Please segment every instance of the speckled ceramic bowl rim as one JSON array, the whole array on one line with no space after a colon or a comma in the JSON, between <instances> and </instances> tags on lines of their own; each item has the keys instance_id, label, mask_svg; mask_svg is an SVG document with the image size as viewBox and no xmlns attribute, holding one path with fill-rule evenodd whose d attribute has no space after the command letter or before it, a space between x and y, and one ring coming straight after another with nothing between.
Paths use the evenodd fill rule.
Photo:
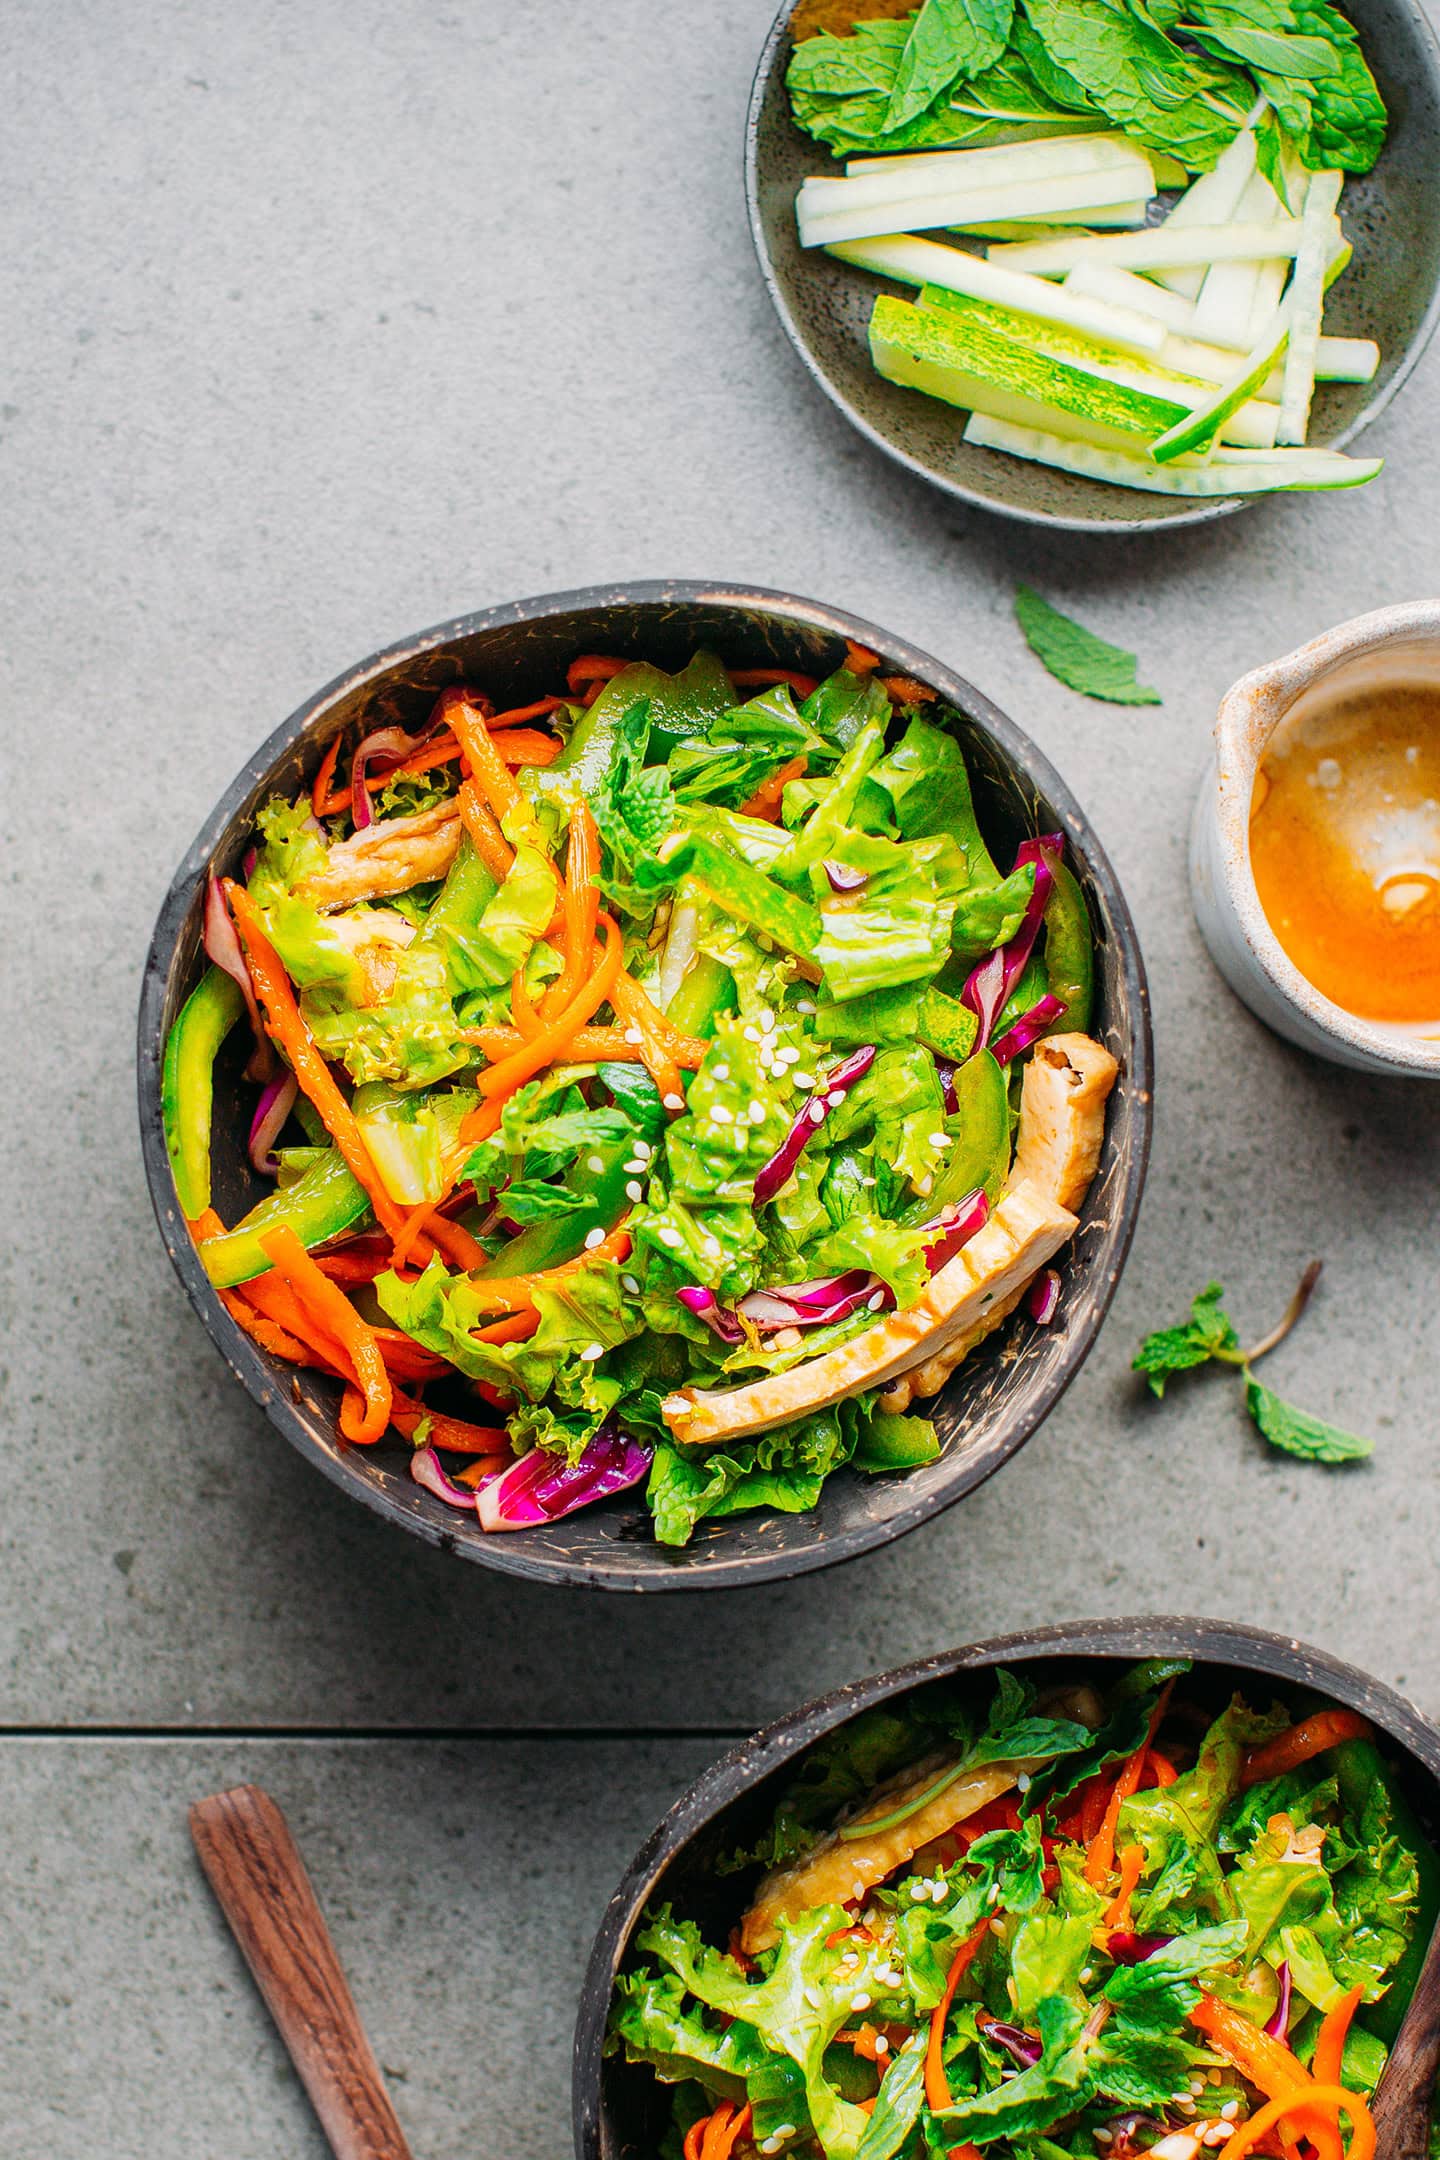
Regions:
<instances>
[{"instance_id":1,"label":"speckled ceramic bowl rim","mask_svg":"<svg viewBox=\"0 0 1440 2160\"><path fill-rule=\"evenodd\" d=\"M1249 830L1255 774L1266 743L1295 701L1340 666L1396 646L1426 642L1440 650L1440 603L1440 599L1395 604L1338 625L1281 658L1249 672L1224 695L1215 725L1217 814L1221 874L1240 929L1254 959L1283 998L1325 1034L1382 1062L1396 1073L1440 1077L1440 1037L1425 1040L1353 1015L1323 995L1298 969L1280 945L1260 902L1251 864Z\"/></svg>"},{"instance_id":2,"label":"speckled ceramic bowl rim","mask_svg":"<svg viewBox=\"0 0 1440 2160\"><path fill-rule=\"evenodd\" d=\"M922 649L865 619L783 592L750 585L671 580L630 582L540 595L468 614L405 638L351 667L305 701L255 750L222 795L184 856L159 912L142 982L138 1021L137 1068L142 1149L151 1199L163 1240L184 1289L231 1372L297 1451L349 1495L386 1520L461 1557L519 1577L569 1586L649 1593L754 1585L820 1569L890 1543L959 1502L1017 1453L1054 1407L1093 1348L1133 1239L1149 1155L1152 1121L1153 1054L1147 985L1136 929L1113 868L1084 810L1035 743L976 687ZM282 1377L231 1316L209 1280L177 1205L159 1105L166 986L197 889L232 819L273 769L348 695L405 662L457 640L507 626L612 607L664 607L696 604L754 612L813 633L876 647L903 673L931 685L989 735L1003 757L1048 801L1080 848L1114 926L1123 1004L1131 1037L1124 1083L1130 1104L1131 1138L1108 1240L1078 1286L1084 1309L1062 1363L972 1456L949 1489L916 1495L881 1521L853 1525L800 1550L727 1557L722 1549L638 1577L600 1562L572 1563L534 1552L527 1533L465 1538L408 1476L357 1477L342 1442L322 1439L294 1412Z\"/></svg>"},{"instance_id":3,"label":"speckled ceramic bowl rim","mask_svg":"<svg viewBox=\"0 0 1440 2160\"><path fill-rule=\"evenodd\" d=\"M808 1702L765 1727L711 1764L673 1804L631 1862L607 1907L587 1963L574 2038L572 2062L572 2117L576 2160L620 2160L621 2146L609 2138L602 2113L602 2049L614 1983L639 1917L681 1852L743 1794L861 1712L937 1680L1042 1659L1189 1657L1198 1665L1227 1666L1320 1692L1365 1715L1435 1781L1440 1805L1440 1733L1405 1697L1370 1675L1300 1640L1230 1621L1168 1615L1067 1622L989 1639L930 1656L842 1687Z\"/></svg>"},{"instance_id":4,"label":"speckled ceramic bowl rim","mask_svg":"<svg viewBox=\"0 0 1440 2160\"><path fill-rule=\"evenodd\" d=\"M814 381L857 430L880 451L919 478L964 502L1020 523L1089 534L1132 534L1172 531L1230 515L1266 498L1253 496L1232 497L1172 511L1166 518L1101 518L1030 509L995 500L938 471L908 452L871 424L845 396L816 357L781 292L760 213L758 167L759 124L763 103L795 10L795 0L784 0L759 57L747 111L744 162L746 202L753 245L768 294L790 341ZM1436 285L1419 328L1393 374L1327 448L1341 450L1381 414L1412 373L1440 323L1440 287ZM1440 87L1440 39L1418 0L1399 0L1417 28L1433 75Z\"/></svg>"}]
</instances>

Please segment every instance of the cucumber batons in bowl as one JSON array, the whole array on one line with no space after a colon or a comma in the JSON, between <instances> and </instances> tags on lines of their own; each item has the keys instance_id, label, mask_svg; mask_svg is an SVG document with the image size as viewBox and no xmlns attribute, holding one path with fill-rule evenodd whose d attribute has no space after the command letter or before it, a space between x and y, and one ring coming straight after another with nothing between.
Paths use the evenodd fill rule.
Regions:
<instances>
[{"instance_id":1,"label":"cucumber batons in bowl","mask_svg":"<svg viewBox=\"0 0 1440 2160\"><path fill-rule=\"evenodd\" d=\"M762 273L786 333L820 388L876 448L957 498L1014 518L1079 531L1129 532L1205 521L1243 506L1248 496L1199 500L1144 493L1030 461L964 438L965 412L875 372L869 341L870 317L878 294L915 299L914 291L798 243L795 206L798 187L807 176L842 173L845 166L793 122L785 78L791 55L793 5L785 5L774 23L757 68L747 125L746 186L752 233ZM1440 219L1435 216L1433 175L1440 146L1440 51L1419 0L1342 0L1341 12L1353 23L1389 113L1387 140L1371 173L1347 176L1340 214L1354 256L1326 300L1325 335L1375 340L1380 348L1379 370L1369 382L1323 382L1316 387L1308 443L1321 452L1348 446L1388 403L1422 354L1440 312ZM857 0L857 15L883 12Z\"/></svg>"},{"instance_id":2,"label":"cucumber batons in bowl","mask_svg":"<svg viewBox=\"0 0 1440 2160\"><path fill-rule=\"evenodd\" d=\"M142 1135L148 1183L165 1243L188 1294L233 1373L292 1445L332 1481L397 1527L482 1564L535 1580L633 1590L715 1587L788 1577L881 1546L961 1498L1010 1457L1048 1412L1087 1356L1113 1292L1137 1216L1150 1136L1151 1047L1147 995L1135 931L1113 872L1078 803L1026 736L963 678L874 625L787 595L740 587L664 582L544 596L465 617L408 639L349 670L288 718L227 789L179 868L160 914L143 981L138 1048ZM932 1405L943 1450L938 1460L905 1474L835 1473L812 1511L792 1516L764 1510L702 1524L692 1544L677 1550L656 1545L639 1490L540 1526L496 1535L426 1491L412 1479L404 1443L350 1448L336 1434L337 1383L273 1359L238 1328L206 1274L177 1203L161 1113L161 1053L178 1009L202 970L201 931L207 874L233 874L250 843L257 809L273 794L308 787L337 732L380 711L406 729L423 725L440 690L466 682L507 706L552 692L576 656L597 651L680 669L702 648L736 668L778 666L824 675L842 664L848 639L879 653L884 671L924 682L962 716L957 728L984 828L1002 850L1037 832L1061 831L1089 913L1095 951L1095 1034L1119 1063L1102 1156L1076 1235L1061 1259L1064 1291L1052 1326L1037 1328L1022 1312L961 1366ZM246 1048L237 1029L217 1064L212 1148L217 1209L235 1222L262 1192L246 1153L251 1098L240 1082Z\"/></svg>"}]
</instances>

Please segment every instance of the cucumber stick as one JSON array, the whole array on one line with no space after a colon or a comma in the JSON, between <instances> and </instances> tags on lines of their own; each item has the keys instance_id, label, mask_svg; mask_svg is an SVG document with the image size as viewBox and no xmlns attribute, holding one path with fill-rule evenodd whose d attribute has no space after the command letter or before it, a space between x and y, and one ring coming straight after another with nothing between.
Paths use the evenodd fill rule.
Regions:
<instances>
[{"instance_id":1,"label":"cucumber stick","mask_svg":"<svg viewBox=\"0 0 1440 2160\"><path fill-rule=\"evenodd\" d=\"M1095 301L1100 309L1111 307L1130 316L1150 316L1168 332L1156 355L1163 366L1219 382L1234 370L1236 349L1197 340L1193 331L1193 305L1145 276L1110 265L1082 264L1068 274L1061 289L1078 301ZM1380 347L1370 339L1322 336L1317 343L1316 381L1368 382L1379 369ZM1278 376L1264 386L1262 394L1278 403L1280 392ZM1102 319L1089 326L1103 340L1107 335ZM1250 338L1239 350L1248 350L1258 339ZM1049 281L1034 281L1044 290Z\"/></svg>"},{"instance_id":2,"label":"cucumber stick","mask_svg":"<svg viewBox=\"0 0 1440 2160\"><path fill-rule=\"evenodd\" d=\"M931 182L923 192L893 189L878 197L872 194L877 181L829 179L804 182L796 198L796 216L801 245L809 247L912 230L954 227L1122 204L1148 193L1152 181L1148 163L1140 154L1110 169L1027 179L996 186L953 181ZM864 191L864 199L856 200L851 191Z\"/></svg>"},{"instance_id":3,"label":"cucumber stick","mask_svg":"<svg viewBox=\"0 0 1440 2160\"><path fill-rule=\"evenodd\" d=\"M1341 171L1316 171L1308 183L1302 215L1302 242L1288 304L1289 334L1284 357L1277 442L1289 445L1305 443L1315 380L1315 356L1319 340L1332 231L1343 182Z\"/></svg>"},{"instance_id":4,"label":"cucumber stick","mask_svg":"<svg viewBox=\"0 0 1440 2160\"><path fill-rule=\"evenodd\" d=\"M964 440L1107 483L1160 494L1201 499L1285 491L1326 491L1361 486L1379 474L1384 460L1355 458L1324 450L1278 449L1264 453L1220 449L1208 460L1186 459L1160 466L1144 457L1115 451L975 413L966 426Z\"/></svg>"},{"instance_id":5,"label":"cucumber stick","mask_svg":"<svg viewBox=\"0 0 1440 2160\"><path fill-rule=\"evenodd\" d=\"M953 172L973 175L986 182L1084 169L1088 160L1093 170L1109 152L1118 150L1132 156L1136 147L1122 132L1110 131L1079 136L1052 138L967 150L937 150L848 159L845 169L846 178ZM1078 155L1079 163L1061 162L1061 154Z\"/></svg>"},{"instance_id":6,"label":"cucumber stick","mask_svg":"<svg viewBox=\"0 0 1440 2160\"><path fill-rule=\"evenodd\" d=\"M1207 270L1197 296L1191 334L1201 341L1233 346L1247 352L1259 338L1283 291L1286 264L1273 260L1268 264L1261 260L1216 262ZM1266 176L1253 171L1241 197L1236 214L1236 223L1264 225L1285 214ZM1251 329L1265 300L1269 299L1259 326Z\"/></svg>"},{"instance_id":7,"label":"cucumber stick","mask_svg":"<svg viewBox=\"0 0 1440 2160\"><path fill-rule=\"evenodd\" d=\"M919 295L919 307L932 310L953 323L966 323L1016 341L1090 375L1193 409L1206 402L1212 394L1212 381L1138 358L1060 325L1033 322L1006 309L932 287L924 287ZM1240 408L1226 425L1225 439L1252 447L1273 447L1277 417L1275 407L1251 404Z\"/></svg>"},{"instance_id":8,"label":"cucumber stick","mask_svg":"<svg viewBox=\"0 0 1440 2160\"><path fill-rule=\"evenodd\" d=\"M1161 273L1155 273L1155 280L1115 265L1087 261L1077 264L1066 276L1063 288L1076 295L1158 320L1171 335L1192 335L1194 301L1165 288L1158 280Z\"/></svg>"},{"instance_id":9,"label":"cucumber stick","mask_svg":"<svg viewBox=\"0 0 1440 2160\"><path fill-rule=\"evenodd\" d=\"M1104 380L978 325L943 319L939 313L882 294L875 303L870 326L871 354L878 372L891 381L922 390L946 402L1026 426L1037 427L1112 448L1141 449L1188 418L1188 411L1176 402Z\"/></svg>"},{"instance_id":10,"label":"cucumber stick","mask_svg":"<svg viewBox=\"0 0 1440 2160\"><path fill-rule=\"evenodd\" d=\"M1225 225L1239 214L1241 201L1257 163L1255 125L1264 107L1259 104L1252 113L1246 125L1221 154L1210 172L1200 175L1173 208L1165 222L1171 229L1209 225ZM1193 301L1200 291L1205 272L1192 268L1160 270L1158 281L1179 297Z\"/></svg>"},{"instance_id":11,"label":"cucumber stick","mask_svg":"<svg viewBox=\"0 0 1440 2160\"><path fill-rule=\"evenodd\" d=\"M879 239L833 245L828 251L847 263L908 284L941 288L1000 305L1032 319L1059 323L1134 353L1158 353L1165 340L1164 328L1133 311L1071 294L1066 287L995 266L978 256L922 238L898 235Z\"/></svg>"},{"instance_id":12,"label":"cucumber stick","mask_svg":"<svg viewBox=\"0 0 1440 2160\"><path fill-rule=\"evenodd\" d=\"M1062 276L1083 263L1104 263L1134 270L1154 271L1164 268L1295 256L1299 246L1300 220L1283 219L1268 223L1172 230L1167 224L1138 232L1103 235L1078 234L1069 238L991 246L987 258L1000 267L1046 276Z\"/></svg>"}]
</instances>

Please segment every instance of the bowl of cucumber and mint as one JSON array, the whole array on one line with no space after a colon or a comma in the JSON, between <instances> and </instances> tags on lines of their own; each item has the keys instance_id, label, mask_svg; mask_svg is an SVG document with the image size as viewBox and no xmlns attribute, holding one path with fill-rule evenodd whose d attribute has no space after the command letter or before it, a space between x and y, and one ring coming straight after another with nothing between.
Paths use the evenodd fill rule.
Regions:
<instances>
[{"instance_id":1,"label":"bowl of cucumber and mint","mask_svg":"<svg viewBox=\"0 0 1440 2160\"><path fill-rule=\"evenodd\" d=\"M1440 291L1440 236L1429 180L1440 135L1440 55L1417 0L1198 0L1125 8L1104 0L1006 0L978 9L888 0L803 0L781 10L759 63L750 108L745 169L751 224L762 272L785 329L818 385L876 447L955 497L1013 517L1075 530L1122 531L1215 518L1268 493L1343 491L1382 483L1383 459L1351 445L1402 385L1433 331Z\"/></svg>"}]
</instances>

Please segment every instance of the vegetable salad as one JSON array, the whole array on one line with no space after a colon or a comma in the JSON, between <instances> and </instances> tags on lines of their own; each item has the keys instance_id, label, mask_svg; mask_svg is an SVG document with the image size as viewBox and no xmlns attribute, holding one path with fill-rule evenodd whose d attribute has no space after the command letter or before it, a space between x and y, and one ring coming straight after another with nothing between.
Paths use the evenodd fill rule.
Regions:
<instances>
[{"instance_id":1,"label":"vegetable salad","mask_svg":"<svg viewBox=\"0 0 1440 2160\"><path fill-rule=\"evenodd\" d=\"M690 2160L786 2153L837 2160L938 2160L979 2151L1036 2160L1189 2160L1297 2153L1370 2160L1375 2137L1365 2097L1374 2090L1418 1974L1440 1897L1440 1869L1363 1718L1332 1707L1301 1716L1239 1697L1218 1705L1175 1660L1045 1692L1002 1670L983 1714L947 1688L864 1714L810 1752L757 1843L716 1863L755 1887L723 1949L666 1904L644 1916L613 2005L608 2046L673 2088L674 2126L661 2151Z\"/></svg>"},{"instance_id":2,"label":"vegetable salad","mask_svg":"<svg viewBox=\"0 0 1440 2160\"><path fill-rule=\"evenodd\" d=\"M882 376L969 411L964 440L1125 487L1190 498L1356 486L1376 476L1381 463L1306 446L1316 383L1370 380L1380 363L1375 343L1323 334L1325 296L1352 256L1338 216L1346 174L1369 172L1384 143L1388 115L1351 23L1327 0L1204 0L1195 6L1110 6L1106 0L987 0L981 7L926 0L915 14L801 38L786 77L797 123L845 160L844 174L807 177L795 204L801 243L919 292L877 295L870 322L871 359ZM965 234L985 244L981 254L919 234Z\"/></svg>"},{"instance_id":3,"label":"vegetable salad","mask_svg":"<svg viewBox=\"0 0 1440 2160\"><path fill-rule=\"evenodd\" d=\"M1032 836L1002 866L980 828L950 710L854 647L823 681L783 669L734 669L701 652L681 671L585 654L556 693L499 713L477 689L447 690L419 735L387 723L331 742L311 792L267 803L241 878L210 881L204 937L211 965L179 1015L165 1055L165 1118L178 1193L207 1271L236 1320L270 1352L342 1379L339 1431L353 1445L403 1435L419 1482L495 1531L526 1526L643 1483L658 1540L683 1545L703 1517L812 1506L832 1470L903 1471L939 1454L933 1421L910 1410L1024 1296L1043 1325L1061 1293L1049 1261L1069 1236L1096 1158L1114 1060L1088 1038L1092 961L1088 915L1058 834ZM272 1189L230 1226L211 1205L210 1144L214 1059L248 1014L256 1100L249 1157Z\"/></svg>"}]
</instances>

